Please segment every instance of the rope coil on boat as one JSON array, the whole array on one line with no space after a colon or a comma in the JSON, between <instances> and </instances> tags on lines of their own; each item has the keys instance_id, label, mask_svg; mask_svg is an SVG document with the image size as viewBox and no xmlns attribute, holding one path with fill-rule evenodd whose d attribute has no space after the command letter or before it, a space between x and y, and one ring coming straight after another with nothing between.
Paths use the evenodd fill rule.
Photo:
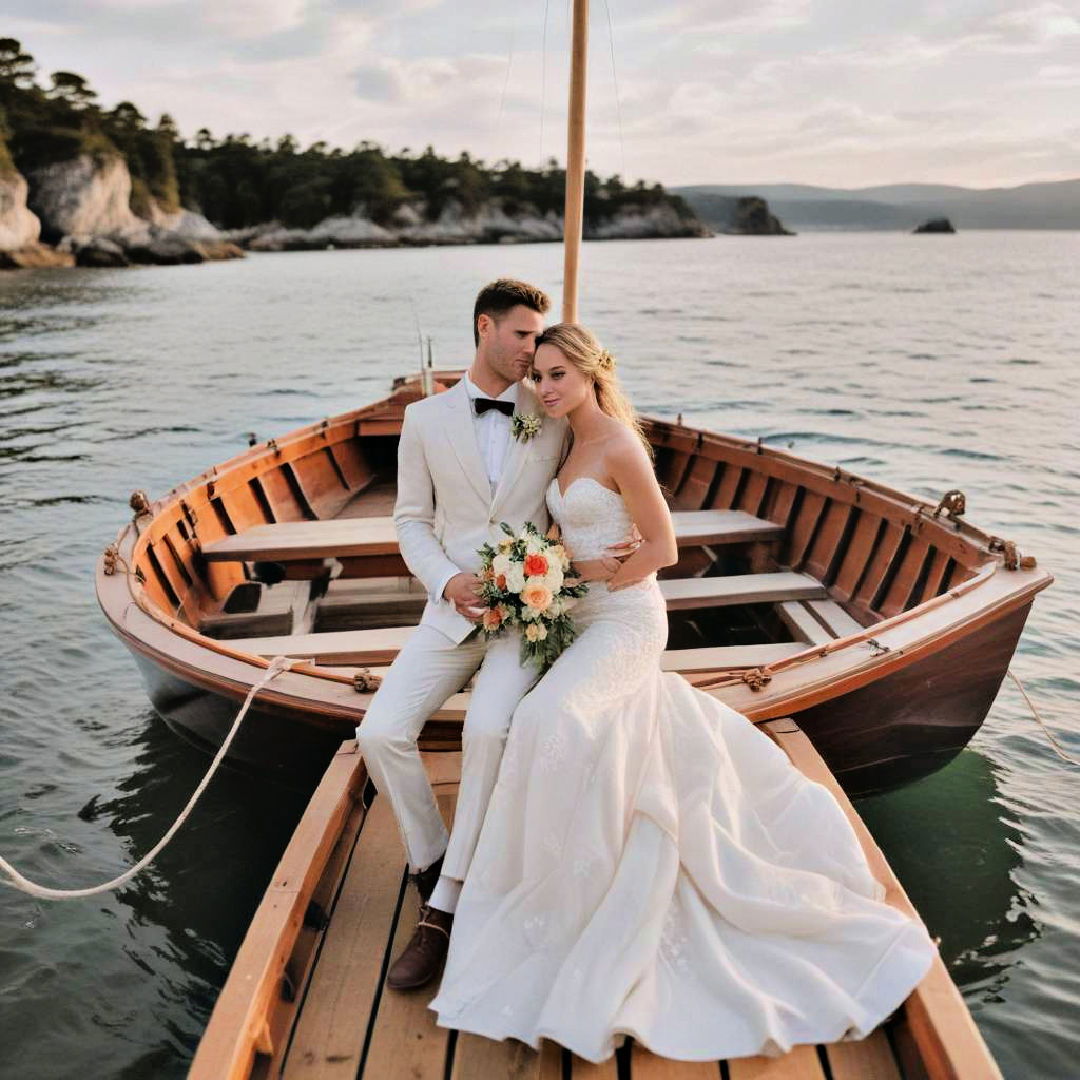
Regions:
<instances>
[{"instance_id":1,"label":"rope coil on boat","mask_svg":"<svg viewBox=\"0 0 1080 1080\"><path fill-rule=\"evenodd\" d=\"M189 816L225 757L257 693L281 673L290 669L297 662L295 658L276 656L270 662L262 679L252 686L226 737L205 774L180 814L154 847L128 870L107 882L81 889L60 889L43 886L31 881L21 874L4 858L0 856L0 870L8 877L4 883L38 899L65 900L83 898L106 892L124 885L150 864L153 860L169 843Z\"/></svg>"}]
</instances>

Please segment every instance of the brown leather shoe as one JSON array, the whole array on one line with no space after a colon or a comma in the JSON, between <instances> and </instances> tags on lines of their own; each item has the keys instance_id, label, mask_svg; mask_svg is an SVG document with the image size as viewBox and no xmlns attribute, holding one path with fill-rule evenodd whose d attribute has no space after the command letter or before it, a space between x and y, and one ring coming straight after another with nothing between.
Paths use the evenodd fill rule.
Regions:
<instances>
[{"instance_id":1,"label":"brown leather shoe","mask_svg":"<svg viewBox=\"0 0 1080 1080\"><path fill-rule=\"evenodd\" d=\"M427 904L441 874L444 856L440 856L435 862L425 869L409 875L410 880L416 885L423 905Z\"/></svg>"},{"instance_id":2,"label":"brown leather shoe","mask_svg":"<svg viewBox=\"0 0 1080 1080\"><path fill-rule=\"evenodd\" d=\"M440 972L446 957L454 915L425 905L420 910L420 917L416 931L406 947L390 968L386 977L386 983L391 989L398 990L414 989L429 984Z\"/></svg>"}]
</instances>

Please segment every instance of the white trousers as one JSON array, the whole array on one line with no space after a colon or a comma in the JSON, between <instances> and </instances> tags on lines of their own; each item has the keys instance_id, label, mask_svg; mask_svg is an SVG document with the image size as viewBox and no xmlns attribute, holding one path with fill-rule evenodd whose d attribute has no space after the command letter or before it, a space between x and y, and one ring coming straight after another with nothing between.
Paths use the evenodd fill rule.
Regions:
<instances>
[{"instance_id":1,"label":"white trousers","mask_svg":"<svg viewBox=\"0 0 1080 1080\"><path fill-rule=\"evenodd\" d=\"M442 874L464 881L496 779L511 718L518 703L538 678L537 668L519 662L520 639L513 631L490 640L479 634L458 645L432 626L420 625L392 664L357 730L359 748L378 791L390 799L412 870L424 869L445 853ZM426 720L476 672L476 679L463 727L461 778L452 832L448 837L417 748L417 739Z\"/></svg>"}]
</instances>

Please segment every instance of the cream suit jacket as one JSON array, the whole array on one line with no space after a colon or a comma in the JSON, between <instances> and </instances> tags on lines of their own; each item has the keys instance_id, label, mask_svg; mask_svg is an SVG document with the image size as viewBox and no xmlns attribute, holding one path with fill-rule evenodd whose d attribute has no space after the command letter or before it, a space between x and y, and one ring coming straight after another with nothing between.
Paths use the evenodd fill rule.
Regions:
<instances>
[{"instance_id":1,"label":"cream suit jacket","mask_svg":"<svg viewBox=\"0 0 1080 1080\"><path fill-rule=\"evenodd\" d=\"M477 550L486 542L497 543L504 535L499 526L504 521L518 532L529 520L543 531L549 524L545 493L560 464L568 429L565 421L546 418L532 389L523 382L517 385L517 411L541 416L541 431L527 442L511 438L498 487L493 496L476 437L471 402L462 380L449 390L407 405L398 450L397 498L393 515L401 553L411 573L422 582L430 595L421 622L437 629L458 644L476 627L439 594L449 577L460 572L477 572L482 564Z\"/></svg>"}]
</instances>

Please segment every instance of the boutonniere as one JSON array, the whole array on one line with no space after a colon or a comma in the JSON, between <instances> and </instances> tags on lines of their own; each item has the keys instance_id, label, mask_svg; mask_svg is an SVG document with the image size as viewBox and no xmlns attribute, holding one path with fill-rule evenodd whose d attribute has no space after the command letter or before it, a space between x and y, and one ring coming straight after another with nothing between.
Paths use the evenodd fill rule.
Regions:
<instances>
[{"instance_id":1,"label":"boutonniere","mask_svg":"<svg viewBox=\"0 0 1080 1080\"><path fill-rule=\"evenodd\" d=\"M511 419L511 431L514 438L522 442L526 442L538 435L542 427L542 420L538 415L515 412Z\"/></svg>"}]
</instances>

